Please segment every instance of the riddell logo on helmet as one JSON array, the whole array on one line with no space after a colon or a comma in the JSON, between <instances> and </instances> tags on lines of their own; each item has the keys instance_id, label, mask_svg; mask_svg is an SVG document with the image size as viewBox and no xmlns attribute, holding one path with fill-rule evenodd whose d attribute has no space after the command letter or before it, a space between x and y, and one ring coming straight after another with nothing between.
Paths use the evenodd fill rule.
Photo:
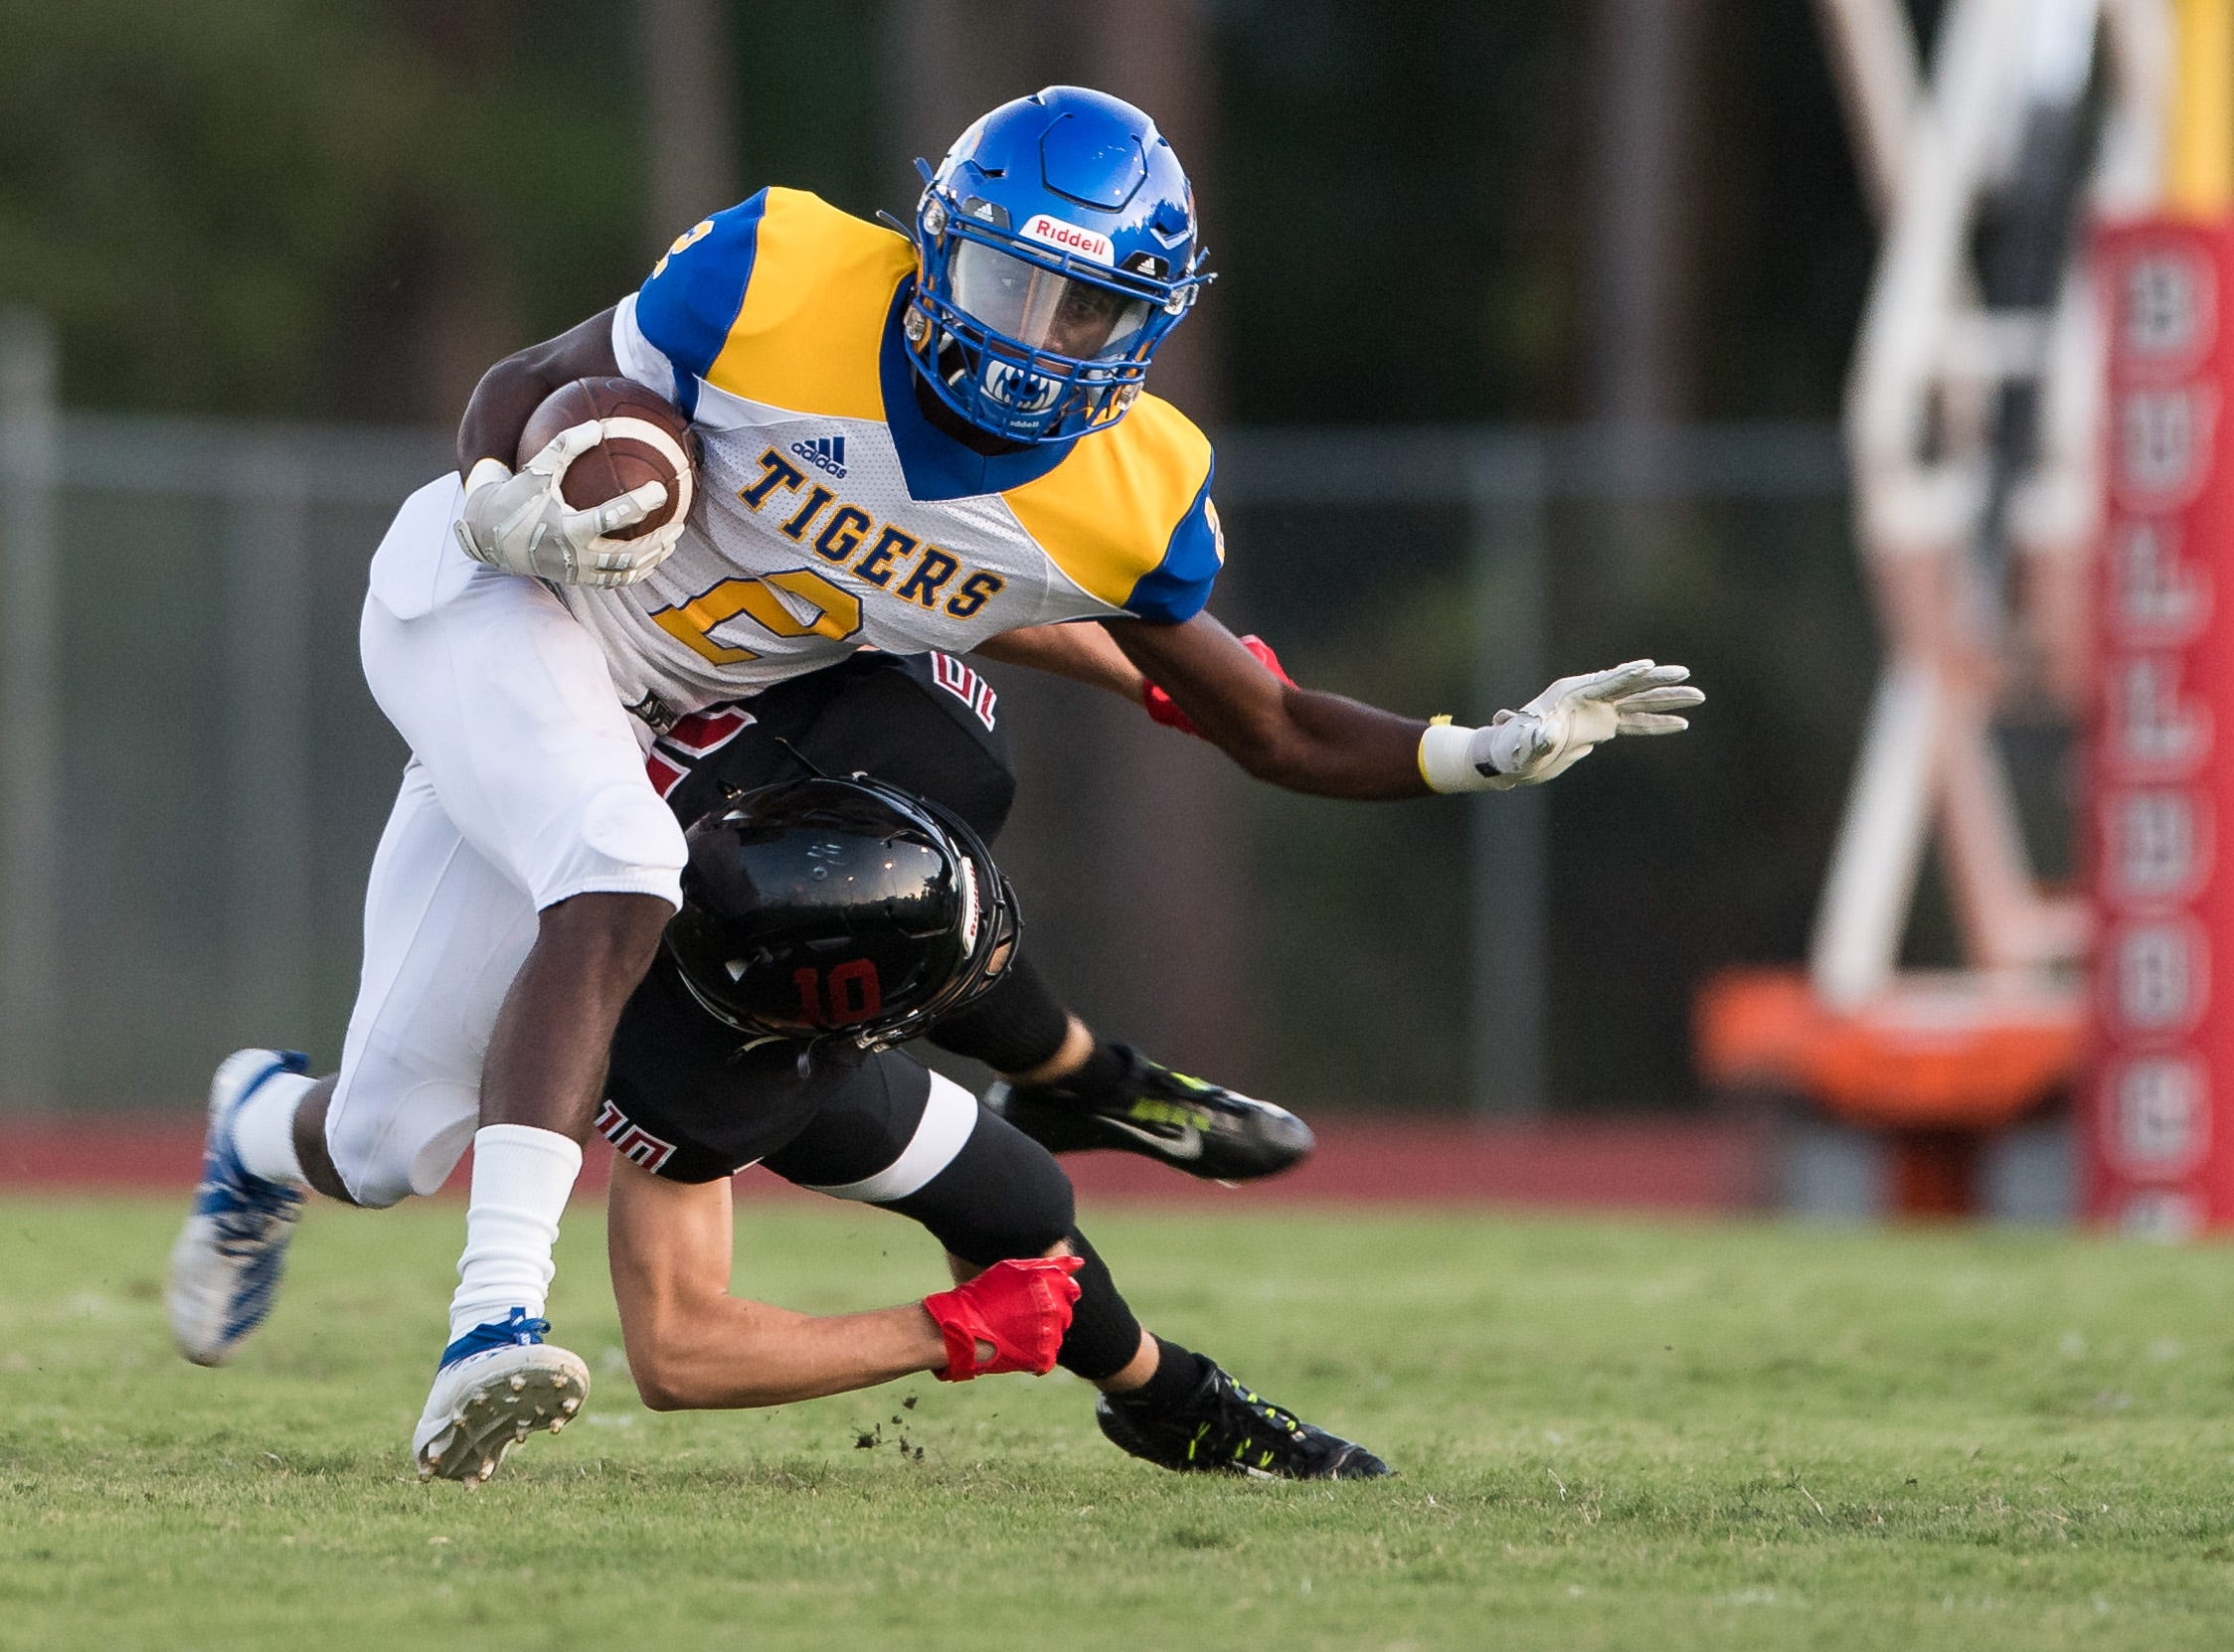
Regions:
<instances>
[{"instance_id":1,"label":"riddell logo on helmet","mask_svg":"<svg viewBox=\"0 0 2234 1652\"><path fill-rule=\"evenodd\" d=\"M1068 251L1107 265L1114 263L1114 248L1109 237L1043 214L1030 219L1021 232L1024 238Z\"/></svg>"}]
</instances>

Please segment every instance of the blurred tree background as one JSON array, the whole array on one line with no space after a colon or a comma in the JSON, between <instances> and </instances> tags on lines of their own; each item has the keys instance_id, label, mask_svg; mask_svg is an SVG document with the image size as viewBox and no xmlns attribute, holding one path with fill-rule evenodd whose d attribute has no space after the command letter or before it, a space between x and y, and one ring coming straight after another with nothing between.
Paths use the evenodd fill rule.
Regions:
<instances>
[{"instance_id":1,"label":"blurred tree background","mask_svg":"<svg viewBox=\"0 0 2234 1652\"><path fill-rule=\"evenodd\" d=\"M1670 416L1830 415L1867 267L1866 228L1807 1L1611 0L1480 5L1464 0L1207 0L1173 7L1198 45L1218 192L1204 207L1217 263L1224 413L1248 423L1578 418L1600 413L1602 339L1633 333L1638 317L1592 311L1651 286L1680 325L1658 411ZM277 416L448 420L461 376L613 300L680 225L651 220L662 170L648 138L666 70L648 63L639 8L576 0L78 0L68 7L0 0L0 301L33 303L61 322L73 406ZM726 18L729 178L808 187L857 212L911 208L914 154L938 156L960 110L1032 88L1107 5L827 0L774 50L765 8ZM1656 140L1672 173L1656 241L1623 247L1604 210L1636 145ZM1609 117L1608 91L1637 78L1636 50L1680 20L1691 45L1660 96L1673 107ZM940 15L977 100L912 83L911 13ZM1649 267L1601 269L1620 250Z\"/></svg>"},{"instance_id":2,"label":"blurred tree background","mask_svg":"<svg viewBox=\"0 0 2234 1652\"><path fill-rule=\"evenodd\" d=\"M915 155L934 156L981 108L1057 79L1105 84L1156 112L1197 177L1220 283L1159 366L1158 386L1215 426L1593 421L1647 430L1676 420L1833 417L1873 248L1808 0L823 0L811 12L697 0L0 0L0 302L42 309L61 328L65 404L75 409L447 425L487 363L614 301L688 223L767 181L808 188L857 213L912 209ZM1696 976L1723 961L1797 954L1834 822L1860 705L1824 668L1862 673L1873 645L1836 500L1800 512L1580 510L1559 518L1545 661L1567 671L1649 652L1693 664L1717 698L1683 751L1627 752L1553 788L1554 979L1594 993L1557 1032L1554 1092L1569 1104L1667 1104L1689 1094L1682 1019ZM1449 1048L1462 947L1448 871L1464 848L1457 811L1366 812L1265 796L1115 705L1011 683L1026 759L1054 770L1049 832L1020 851L1024 891L1058 933L1076 915L1065 869L1083 864L1127 893L1100 934L1050 942L1090 1010L1158 1031L1160 1053L1296 1099L1456 1103L1464 1093ZM1303 679L1422 711L1468 709L1461 526L1448 512L1366 522L1240 521L1220 614L1272 636ZM1297 1027L1332 1016L1346 1034L1335 1063Z\"/></svg>"}]
</instances>

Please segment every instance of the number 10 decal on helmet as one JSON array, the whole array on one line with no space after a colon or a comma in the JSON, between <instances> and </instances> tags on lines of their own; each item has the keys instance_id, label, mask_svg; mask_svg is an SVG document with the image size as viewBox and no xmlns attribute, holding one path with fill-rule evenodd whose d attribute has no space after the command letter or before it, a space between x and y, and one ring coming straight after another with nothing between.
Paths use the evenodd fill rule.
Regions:
<instances>
[{"instance_id":1,"label":"number 10 decal on helmet","mask_svg":"<svg viewBox=\"0 0 2234 1652\"><path fill-rule=\"evenodd\" d=\"M682 909L666 929L665 947L693 998L750 1040L834 1040L873 1050L917 1036L987 989L1007 967L1020 931L1013 895L980 841L959 819L930 801L872 779L817 777L762 787L703 817L689 831Z\"/></svg>"},{"instance_id":2,"label":"number 10 decal on helmet","mask_svg":"<svg viewBox=\"0 0 2234 1652\"><path fill-rule=\"evenodd\" d=\"M1190 185L1169 143L1144 113L1119 99L1082 88L1058 85L994 109L966 130L935 171L919 161L928 182L915 219L919 271L905 326L910 348L928 385L961 419L990 434L1023 443L1066 440L1119 419L1140 391L1152 354L1208 284Z\"/></svg>"}]
</instances>

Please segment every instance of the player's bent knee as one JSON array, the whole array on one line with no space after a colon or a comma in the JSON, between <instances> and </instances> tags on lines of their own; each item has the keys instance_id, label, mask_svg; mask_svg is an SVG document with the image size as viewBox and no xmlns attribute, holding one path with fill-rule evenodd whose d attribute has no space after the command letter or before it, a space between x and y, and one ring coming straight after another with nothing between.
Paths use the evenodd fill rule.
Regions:
<instances>
[{"instance_id":1,"label":"player's bent knee","mask_svg":"<svg viewBox=\"0 0 2234 1652\"><path fill-rule=\"evenodd\" d=\"M1059 1253L1076 1219L1074 1191L1068 1177L1049 1160L1053 1176L1035 1177L1028 1189L1020 1189L1000 1213L998 1228L1002 1256L1045 1256Z\"/></svg>"},{"instance_id":2,"label":"player's bent knee","mask_svg":"<svg viewBox=\"0 0 2234 1652\"><path fill-rule=\"evenodd\" d=\"M656 897L641 894L586 893L566 899L539 913L538 946L560 946L584 957L608 957L618 964L633 964L636 974L652 960L674 909Z\"/></svg>"},{"instance_id":3,"label":"player's bent knee","mask_svg":"<svg viewBox=\"0 0 2234 1652\"><path fill-rule=\"evenodd\" d=\"M981 1267L999 1259L1044 1256L1065 1240L1075 1225L1075 1193L1067 1174L1047 1151L998 1117L983 1113L963 1150L920 1191L894 1207L923 1224L950 1253Z\"/></svg>"},{"instance_id":4,"label":"player's bent knee","mask_svg":"<svg viewBox=\"0 0 2234 1652\"><path fill-rule=\"evenodd\" d=\"M470 1144L478 1122L478 1090L469 1085L440 1081L398 1084L391 1090L375 1079L352 1074L354 1081L338 1084L324 1120L325 1147L335 1174L353 1204L366 1209L387 1209L411 1197L426 1197L439 1191Z\"/></svg>"},{"instance_id":5,"label":"player's bent knee","mask_svg":"<svg viewBox=\"0 0 2234 1652\"><path fill-rule=\"evenodd\" d=\"M477 1119L468 1119L426 1140L391 1144L372 1157L349 1162L337 1153L332 1153L335 1171L352 1204L365 1209L388 1209L412 1197L428 1197L439 1191L471 1142Z\"/></svg>"},{"instance_id":6,"label":"player's bent knee","mask_svg":"<svg viewBox=\"0 0 2234 1652\"><path fill-rule=\"evenodd\" d=\"M1002 1120L991 1120L1001 1128L979 1130L980 1144L1007 1191L996 1207L1002 1226L1012 1232L1016 1244L1035 1244L1032 1250L1008 1250L1004 1254L1046 1255L1066 1239L1076 1225L1075 1190L1066 1172L1050 1152Z\"/></svg>"},{"instance_id":7,"label":"player's bent knee","mask_svg":"<svg viewBox=\"0 0 2234 1652\"><path fill-rule=\"evenodd\" d=\"M555 821L547 862L530 874L531 892L540 909L549 910L579 896L600 894L647 896L665 904L670 912L680 906L680 873L688 857L682 827L648 783L631 780L600 787L570 806L571 818Z\"/></svg>"}]
</instances>

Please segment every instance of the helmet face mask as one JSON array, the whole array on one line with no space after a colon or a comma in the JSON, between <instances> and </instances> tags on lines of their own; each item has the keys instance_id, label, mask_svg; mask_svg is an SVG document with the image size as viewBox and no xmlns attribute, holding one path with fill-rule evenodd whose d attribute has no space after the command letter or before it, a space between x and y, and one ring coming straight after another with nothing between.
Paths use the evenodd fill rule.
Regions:
<instances>
[{"instance_id":1,"label":"helmet face mask","mask_svg":"<svg viewBox=\"0 0 2234 1652\"><path fill-rule=\"evenodd\" d=\"M683 909L668 925L663 948L699 1005L756 1044L779 1039L879 1049L917 1036L990 987L1008 965L1019 931L1013 894L974 833L938 805L864 777L843 780L818 776L757 789L691 827Z\"/></svg>"},{"instance_id":2,"label":"helmet face mask","mask_svg":"<svg viewBox=\"0 0 2234 1652\"><path fill-rule=\"evenodd\" d=\"M940 400L975 429L1022 443L1067 440L1119 419L1137 396L1154 351L1211 279L1198 247L1191 189L1169 145L1143 113L1115 98L1077 87L1055 87L999 107L973 125L928 178L914 227L920 266L907 320L907 339L921 375Z\"/></svg>"},{"instance_id":3,"label":"helmet face mask","mask_svg":"<svg viewBox=\"0 0 2234 1652\"><path fill-rule=\"evenodd\" d=\"M1014 345L1062 359L1125 361L1157 306L1154 298L1071 273L1060 264L1025 258L976 237L958 237L951 258L953 305L1001 343L993 353Z\"/></svg>"}]
</instances>

